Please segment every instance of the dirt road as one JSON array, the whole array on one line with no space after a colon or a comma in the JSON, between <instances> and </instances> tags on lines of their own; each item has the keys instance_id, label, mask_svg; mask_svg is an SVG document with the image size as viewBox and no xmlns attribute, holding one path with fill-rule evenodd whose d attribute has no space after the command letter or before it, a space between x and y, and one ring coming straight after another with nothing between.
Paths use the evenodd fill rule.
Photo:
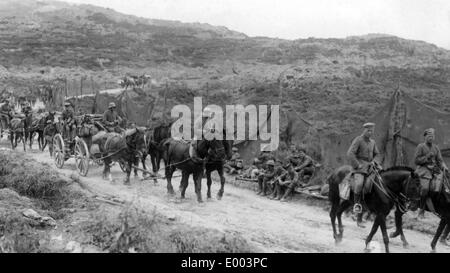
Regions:
<instances>
[{"instance_id":1,"label":"dirt road","mask_svg":"<svg viewBox=\"0 0 450 273\"><path fill-rule=\"evenodd\" d=\"M84 178L80 176L80 181L96 193L115 197L124 201L133 202L151 211L155 209L168 216L175 217L182 222L194 226L208 227L239 234L249 241L255 248L262 252L364 252L364 239L369 232L371 223L364 229L358 228L350 218L344 218L345 231L342 243L335 245L328 213L323 207L309 205L303 201L296 201L289 203L283 203L258 196L253 191L240 188L227 184L225 188L225 194L222 200L216 200L215 195L220 186L215 181L212 186L213 198L201 204L197 203L192 180L186 192L187 199L181 201L166 194L166 180L160 180L156 185L150 180L143 181L139 178L132 178L130 186L122 185L124 175L117 164L112 169L112 175L116 182L111 182L103 180L101 175L102 167L91 166L88 176ZM404 230L410 245L407 249L403 248L399 238L391 239L391 252L429 252L432 237L427 234L411 230ZM33 158L41 162L45 162L55 169L54 164L47 151L43 154L35 149L28 152ZM78 176L75 167L74 159L69 159L63 169L56 169L63 175L69 177L73 175ZM381 234L377 233L371 246L372 252L384 251ZM450 248L439 244L438 252L450 252ZM202 192L206 200L206 180L202 182ZM176 189L179 184L179 177L172 183Z\"/></svg>"}]
</instances>

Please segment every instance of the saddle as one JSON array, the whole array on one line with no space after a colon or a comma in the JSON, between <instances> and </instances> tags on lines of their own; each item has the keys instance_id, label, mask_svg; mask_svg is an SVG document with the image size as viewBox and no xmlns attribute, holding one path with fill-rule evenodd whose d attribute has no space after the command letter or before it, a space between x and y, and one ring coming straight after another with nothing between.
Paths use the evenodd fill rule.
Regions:
<instances>
[{"instance_id":1,"label":"saddle","mask_svg":"<svg viewBox=\"0 0 450 273\"><path fill-rule=\"evenodd\" d=\"M350 196L350 191L354 191L355 183L355 179L354 175L356 174L360 174L364 175L365 179L365 181L363 187L362 194L365 195L371 192L372 190L373 185L375 177L375 173L373 171L372 173L368 175L366 173L356 172L358 171L353 171L346 175L342 181L339 185L339 192L341 199L346 200L348 200Z\"/></svg>"}]
</instances>

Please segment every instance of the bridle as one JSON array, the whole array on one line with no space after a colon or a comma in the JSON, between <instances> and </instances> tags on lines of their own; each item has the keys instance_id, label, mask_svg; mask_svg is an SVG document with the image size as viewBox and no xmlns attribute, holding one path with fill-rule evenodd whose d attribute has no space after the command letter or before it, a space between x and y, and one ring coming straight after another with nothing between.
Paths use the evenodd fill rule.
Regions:
<instances>
[{"instance_id":1,"label":"bridle","mask_svg":"<svg viewBox=\"0 0 450 273\"><path fill-rule=\"evenodd\" d=\"M397 206L401 213L406 213L408 210L412 199L408 197L405 193L407 193L409 188L412 177L414 174L411 172L409 177L402 182L402 188L403 190L398 194L395 193L387 187L386 188L382 182L383 180L380 174L375 166L372 166L372 169L376 176L376 179L374 179L374 183L377 188L391 200ZM417 200L413 198L413 202L418 200L418 197Z\"/></svg>"}]
</instances>

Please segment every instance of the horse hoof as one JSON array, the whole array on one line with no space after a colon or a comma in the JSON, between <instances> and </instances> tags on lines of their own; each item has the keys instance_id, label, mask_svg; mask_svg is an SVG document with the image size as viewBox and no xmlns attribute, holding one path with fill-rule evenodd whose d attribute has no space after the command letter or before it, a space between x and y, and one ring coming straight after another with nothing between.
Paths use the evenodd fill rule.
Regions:
<instances>
[{"instance_id":1,"label":"horse hoof","mask_svg":"<svg viewBox=\"0 0 450 273\"><path fill-rule=\"evenodd\" d=\"M432 253L436 253L436 249L433 249L429 252Z\"/></svg>"},{"instance_id":2,"label":"horse hoof","mask_svg":"<svg viewBox=\"0 0 450 273\"><path fill-rule=\"evenodd\" d=\"M199 198L197 199L198 203L203 203L203 202L202 198Z\"/></svg>"},{"instance_id":3,"label":"horse hoof","mask_svg":"<svg viewBox=\"0 0 450 273\"><path fill-rule=\"evenodd\" d=\"M408 249L409 247L409 243L405 242L403 244L403 248Z\"/></svg>"},{"instance_id":4,"label":"horse hoof","mask_svg":"<svg viewBox=\"0 0 450 273\"><path fill-rule=\"evenodd\" d=\"M222 195L217 195L217 199L220 200L222 199Z\"/></svg>"},{"instance_id":5,"label":"horse hoof","mask_svg":"<svg viewBox=\"0 0 450 273\"><path fill-rule=\"evenodd\" d=\"M399 234L399 232L394 232L390 233L390 238L396 238Z\"/></svg>"}]
</instances>

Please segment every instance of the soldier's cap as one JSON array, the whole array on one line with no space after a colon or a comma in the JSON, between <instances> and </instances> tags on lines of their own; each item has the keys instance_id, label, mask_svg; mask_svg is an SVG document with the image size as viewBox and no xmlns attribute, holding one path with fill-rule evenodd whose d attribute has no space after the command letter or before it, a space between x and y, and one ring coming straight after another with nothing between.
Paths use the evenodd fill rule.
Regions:
<instances>
[{"instance_id":1,"label":"soldier's cap","mask_svg":"<svg viewBox=\"0 0 450 273\"><path fill-rule=\"evenodd\" d=\"M253 163L256 164L261 162L258 158L254 158Z\"/></svg>"},{"instance_id":2,"label":"soldier's cap","mask_svg":"<svg viewBox=\"0 0 450 273\"><path fill-rule=\"evenodd\" d=\"M238 148L237 147L233 147L232 150L233 151L237 152L238 150Z\"/></svg>"},{"instance_id":3,"label":"soldier's cap","mask_svg":"<svg viewBox=\"0 0 450 273\"><path fill-rule=\"evenodd\" d=\"M363 128L374 128L375 127L375 123L367 122L369 123L365 123L363 126Z\"/></svg>"},{"instance_id":4,"label":"soldier's cap","mask_svg":"<svg viewBox=\"0 0 450 273\"><path fill-rule=\"evenodd\" d=\"M268 160L266 164L267 165L275 166L273 165L275 165L275 161L273 160Z\"/></svg>"},{"instance_id":5,"label":"soldier's cap","mask_svg":"<svg viewBox=\"0 0 450 273\"><path fill-rule=\"evenodd\" d=\"M70 106L71 104L69 102L65 102L64 106L65 105L66 106Z\"/></svg>"},{"instance_id":6,"label":"soldier's cap","mask_svg":"<svg viewBox=\"0 0 450 273\"><path fill-rule=\"evenodd\" d=\"M429 128L424 131L424 136L431 135L429 134L434 135L435 133L435 129L431 128Z\"/></svg>"},{"instance_id":7,"label":"soldier's cap","mask_svg":"<svg viewBox=\"0 0 450 273\"><path fill-rule=\"evenodd\" d=\"M110 102L112 103L109 103L108 108L112 108L116 107L116 104L114 102Z\"/></svg>"}]
</instances>

